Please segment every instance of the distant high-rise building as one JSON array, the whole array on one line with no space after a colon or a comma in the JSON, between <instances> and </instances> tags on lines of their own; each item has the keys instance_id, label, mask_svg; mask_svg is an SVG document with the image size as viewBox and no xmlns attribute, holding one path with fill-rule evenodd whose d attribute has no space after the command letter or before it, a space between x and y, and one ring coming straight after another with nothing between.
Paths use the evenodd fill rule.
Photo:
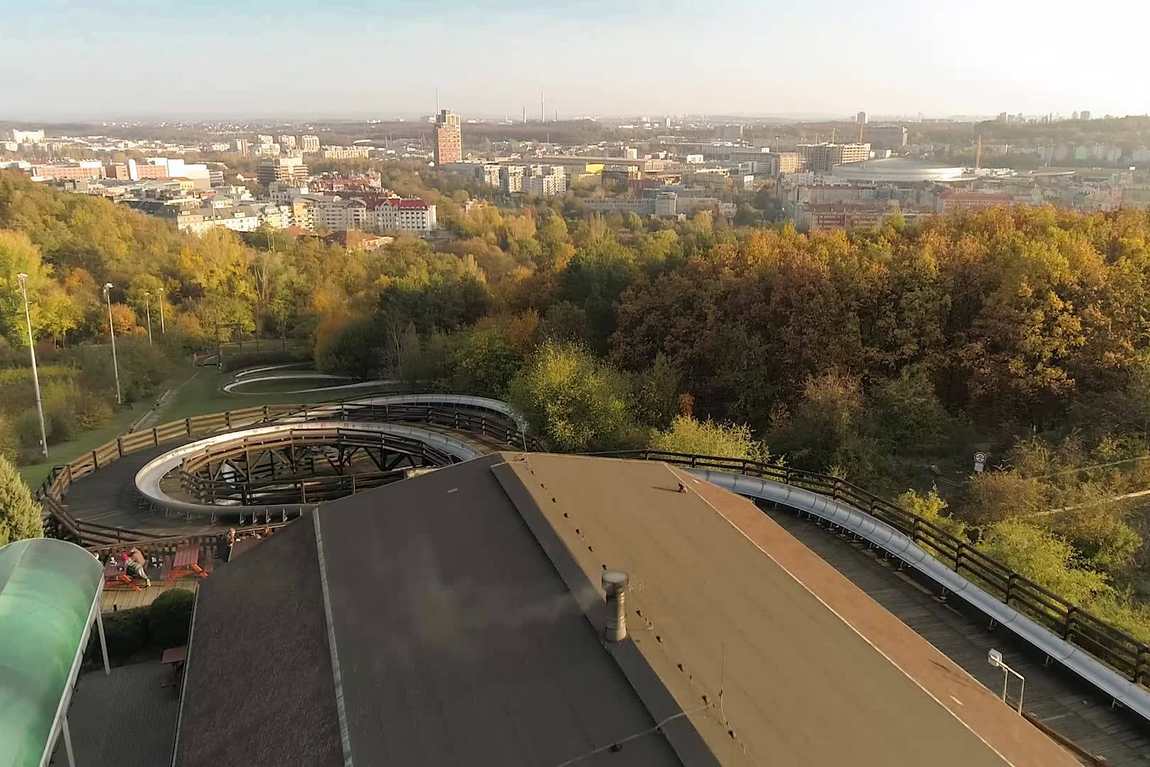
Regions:
<instances>
[{"instance_id":1,"label":"distant high-rise building","mask_svg":"<svg viewBox=\"0 0 1150 767\"><path fill-rule=\"evenodd\" d=\"M260 144L269 144L274 143L272 135L266 134L257 134L256 141Z\"/></svg>"},{"instance_id":2,"label":"distant high-rise building","mask_svg":"<svg viewBox=\"0 0 1150 767\"><path fill-rule=\"evenodd\" d=\"M1091 111L1087 110L1082 110L1080 113L1080 119L1083 120L1087 120L1087 121L1092 119L1091 115Z\"/></svg>"},{"instance_id":3,"label":"distant high-rise building","mask_svg":"<svg viewBox=\"0 0 1150 767\"><path fill-rule=\"evenodd\" d=\"M301 148L304 153L311 153L318 152L320 148L320 140L318 136L314 135L303 135L301 138Z\"/></svg>"},{"instance_id":4,"label":"distant high-rise building","mask_svg":"<svg viewBox=\"0 0 1150 767\"><path fill-rule=\"evenodd\" d=\"M856 116L856 123L860 125L865 125L868 121L868 117L866 111L859 111Z\"/></svg>"},{"instance_id":5,"label":"distant high-rise building","mask_svg":"<svg viewBox=\"0 0 1150 767\"><path fill-rule=\"evenodd\" d=\"M278 142L283 150L295 149L297 145L297 141L295 136L285 134L278 137Z\"/></svg>"},{"instance_id":6,"label":"distant high-rise building","mask_svg":"<svg viewBox=\"0 0 1150 767\"><path fill-rule=\"evenodd\" d=\"M459 116L447 110L441 110L436 118L434 133L434 160L437 165L460 162L462 158L461 124Z\"/></svg>"},{"instance_id":7,"label":"distant high-rise building","mask_svg":"<svg viewBox=\"0 0 1150 767\"><path fill-rule=\"evenodd\" d=\"M241 155L246 156L250 154L251 148L249 139L237 138L232 141L232 147L235 152Z\"/></svg>"}]
</instances>

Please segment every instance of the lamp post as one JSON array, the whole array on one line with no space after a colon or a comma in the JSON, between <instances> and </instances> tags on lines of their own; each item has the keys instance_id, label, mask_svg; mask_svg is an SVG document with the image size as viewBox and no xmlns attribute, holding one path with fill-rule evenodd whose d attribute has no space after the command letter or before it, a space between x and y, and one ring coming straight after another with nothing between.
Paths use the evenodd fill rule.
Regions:
<instances>
[{"instance_id":1,"label":"lamp post","mask_svg":"<svg viewBox=\"0 0 1150 767\"><path fill-rule=\"evenodd\" d=\"M118 367L118 362L116 352L115 338L110 297L110 289L114 286L110 283L105 283L103 290L107 305L110 336L117 398L117 403L122 405L122 397Z\"/></svg>"},{"instance_id":2,"label":"lamp post","mask_svg":"<svg viewBox=\"0 0 1150 767\"><path fill-rule=\"evenodd\" d=\"M152 327L150 309L150 302L151 292L145 292L146 311L149 345L152 345L153 340L152 335Z\"/></svg>"},{"instance_id":3,"label":"lamp post","mask_svg":"<svg viewBox=\"0 0 1150 767\"><path fill-rule=\"evenodd\" d=\"M164 291L161 287L158 291L158 302L160 317L161 335L165 335L164 301L163 299Z\"/></svg>"},{"instance_id":4,"label":"lamp post","mask_svg":"<svg viewBox=\"0 0 1150 767\"><path fill-rule=\"evenodd\" d=\"M1010 674L1016 676L1020 682L1020 691L1016 710L1021 715L1023 712L1023 700L1025 688L1025 680L1023 676L1005 663L1001 652L995 649L990 649L987 658L989 665L993 667L1002 669L1004 674L1002 698L1003 702L1009 704L1007 698L1007 687Z\"/></svg>"},{"instance_id":5,"label":"lamp post","mask_svg":"<svg viewBox=\"0 0 1150 767\"><path fill-rule=\"evenodd\" d=\"M41 435L41 446L44 457L48 457L48 452L40 386L38 378L38 371L35 353L33 332L30 317L30 311L27 290L27 284L28 274L19 272L18 278L23 298L27 325L32 369L35 391L35 395Z\"/></svg>"}]
</instances>

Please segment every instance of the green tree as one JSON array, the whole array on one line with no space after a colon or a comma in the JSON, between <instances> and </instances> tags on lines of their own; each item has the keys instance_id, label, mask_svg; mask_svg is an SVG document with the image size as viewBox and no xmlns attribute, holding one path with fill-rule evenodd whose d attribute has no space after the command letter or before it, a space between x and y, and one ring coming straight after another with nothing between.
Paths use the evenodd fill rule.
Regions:
<instances>
[{"instance_id":1,"label":"green tree","mask_svg":"<svg viewBox=\"0 0 1150 767\"><path fill-rule=\"evenodd\" d=\"M624 376L581 347L546 343L536 351L534 356L512 382L509 391L509 398L528 418L534 427L560 450L576 451L617 446L633 437L634 425L632 421L629 383Z\"/></svg>"},{"instance_id":2,"label":"green tree","mask_svg":"<svg viewBox=\"0 0 1150 767\"><path fill-rule=\"evenodd\" d=\"M16 540L42 536L41 513L40 506L34 500L27 486L13 465L0 454L0 546Z\"/></svg>"},{"instance_id":3,"label":"green tree","mask_svg":"<svg viewBox=\"0 0 1150 767\"><path fill-rule=\"evenodd\" d=\"M1038 526L1023 520L1009 519L995 524L986 529L982 540L978 545L979 550L1051 591L1079 606L1088 607L1094 599L1114 593L1104 573L1081 566L1080 556L1066 540Z\"/></svg>"}]
</instances>

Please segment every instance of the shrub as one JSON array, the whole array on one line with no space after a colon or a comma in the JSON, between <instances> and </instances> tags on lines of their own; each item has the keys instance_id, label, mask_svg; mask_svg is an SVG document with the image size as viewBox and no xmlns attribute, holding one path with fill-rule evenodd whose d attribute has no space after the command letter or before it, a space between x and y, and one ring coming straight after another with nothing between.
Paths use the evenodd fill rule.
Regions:
<instances>
[{"instance_id":1,"label":"shrub","mask_svg":"<svg viewBox=\"0 0 1150 767\"><path fill-rule=\"evenodd\" d=\"M123 660L145 649L148 645L148 607L138 607L105 614L102 616L109 657L114 660ZM100 658L99 639L97 632L93 632L87 649L88 657L95 660Z\"/></svg>"},{"instance_id":2,"label":"shrub","mask_svg":"<svg viewBox=\"0 0 1150 767\"><path fill-rule=\"evenodd\" d=\"M150 644L159 648L166 648L185 644L188 638L194 599L194 593L186 589L174 588L166 591L157 597L149 608L147 622Z\"/></svg>"},{"instance_id":3,"label":"shrub","mask_svg":"<svg viewBox=\"0 0 1150 767\"><path fill-rule=\"evenodd\" d=\"M675 417L669 429L653 434L650 447L657 450L734 458L766 462L772 459L764 443L754 439L748 425L717 423L709 419L702 423L690 416L683 415Z\"/></svg>"}]
</instances>

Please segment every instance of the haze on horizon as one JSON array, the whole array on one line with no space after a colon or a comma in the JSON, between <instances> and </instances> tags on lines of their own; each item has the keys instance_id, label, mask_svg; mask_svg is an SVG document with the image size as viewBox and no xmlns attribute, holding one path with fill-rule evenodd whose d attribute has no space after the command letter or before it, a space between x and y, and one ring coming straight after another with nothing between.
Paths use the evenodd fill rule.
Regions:
<instances>
[{"instance_id":1,"label":"haze on horizon","mask_svg":"<svg viewBox=\"0 0 1150 767\"><path fill-rule=\"evenodd\" d=\"M862 109L873 115L1040 113L1146 114L1150 108L1140 36L1150 25L1150 2L1100 0L1087 6L1065 0L970 0L960 6L891 0L868 3L828 0L820 5L723 0L701 6L672 0L637 0L624 6L611 0L512 2L505 0L440 0L412 3L336 0L320 5L289 0L155 2L145 7L126 0L46 0L36 4L0 0L0 120L251 116L376 117L429 114L438 88L440 103L466 116L539 116L539 89L547 90L547 118L647 114L846 115Z\"/></svg>"}]
</instances>

